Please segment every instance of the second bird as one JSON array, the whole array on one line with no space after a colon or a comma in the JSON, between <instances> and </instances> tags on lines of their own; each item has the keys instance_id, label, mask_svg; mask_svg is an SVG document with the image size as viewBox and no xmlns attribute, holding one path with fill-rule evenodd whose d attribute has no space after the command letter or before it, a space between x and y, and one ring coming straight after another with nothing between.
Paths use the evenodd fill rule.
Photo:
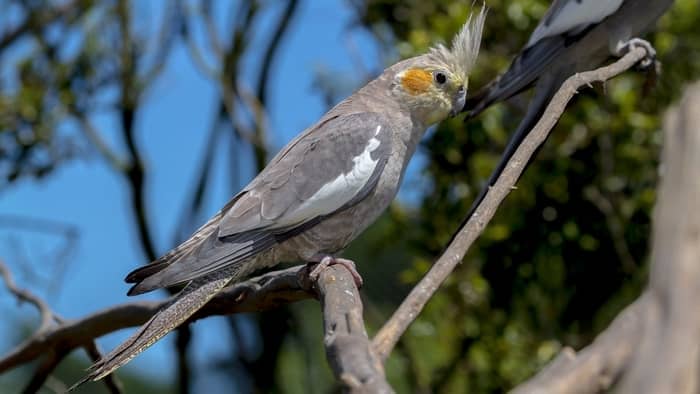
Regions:
<instances>
[{"instance_id":1,"label":"second bird","mask_svg":"<svg viewBox=\"0 0 700 394\"><path fill-rule=\"evenodd\" d=\"M526 45L515 58L507 71L478 91L475 95L468 98L464 110L468 112L468 117L474 117L492 105L505 100L533 86L535 91L524 117L511 137L497 166L490 176L487 186L481 192L472 205L468 218L484 197L489 186L493 186L510 158L527 134L535 125L542 115L548 103L566 79L575 73L595 69L612 55L621 56L635 46L644 46L650 59L656 55L651 45L637 37L651 27L654 23L672 4L674 0L555 0L545 14L531 35Z\"/></svg>"}]
</instances>

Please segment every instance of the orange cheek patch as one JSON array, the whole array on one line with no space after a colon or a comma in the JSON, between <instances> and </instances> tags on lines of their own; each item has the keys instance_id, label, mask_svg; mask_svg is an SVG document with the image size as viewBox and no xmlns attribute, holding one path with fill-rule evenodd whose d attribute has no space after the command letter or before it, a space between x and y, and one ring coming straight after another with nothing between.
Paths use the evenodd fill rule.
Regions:
<instances>
[{"instance_id":1,"label":"orange cheek patch","mask_svg":"<svg viewBox=\"0 0 700 394\"><path fill-rule=\"evenodd\" d=\"M405 90L411 94L414 95L420 94L426 92L432 83L432 74L426 71L418 69L408 69L404 74L402 78L401 82Z\"/></svg>"}]
</instances>

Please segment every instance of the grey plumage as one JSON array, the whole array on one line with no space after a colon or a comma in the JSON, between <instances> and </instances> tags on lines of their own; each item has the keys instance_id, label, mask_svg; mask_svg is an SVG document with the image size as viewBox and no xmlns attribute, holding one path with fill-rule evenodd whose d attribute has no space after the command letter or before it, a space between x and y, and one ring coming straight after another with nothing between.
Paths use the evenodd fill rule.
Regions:
<instances>
[{"instance_id":1,"label":"grey plumage","mask_svg":"<svg viewBox=\"0 0 700 394\"><path fill-rule=\"evenodd\" d=\"M408 162L427 127L459 111L464 103L468 74L476 60L484 17L484 10L468 21L452 43L452 48L437 46L427 54L402 61L387 69L377 78L329 111L314 125L304 131L279 152L259 175L189 239L156 261L129 274L125 281L135 284L128 294L133 295L172 285L188 283L180 293L131 337L93 366L83 381L100 379L121 366L187 319L225 286L255 270L286 261L318 262L341 251L385 210L396 194Z\"/></svg>"},{"instance_id":2,"label":"grey plumage","mask_svg":"<svg viewBox=\"0 0 700 394\"><path fill-rule=\"evenodd\" d=\"M612 55L623 55L627 44L638 35L644 33L672 4L673 0L555 0L533 32L528 42L505 73L488 84L473 96L468 98L464 109L468 118L473 118L495 103L505 100L533 86L535 91L524 117L511 137L499 162L482 190L473 203L468 218L472 215L477 206L484 198L489 186L494 184L519 145L541 116L547 104L566 78L576 73L596 68Z\"/></svg>"},{"instance_id":3,"label":"grey plumage","mask_svg":"<svg viewBox=\"0 0 700 394\"><path fill-rule=\"evenodd\" d=\"M392 127L390 120L379 114L370 111L331 116L310 129L276 156L266 168L217 215L217 220L204 227L194 236L203 238L194 249L178 259L168 258L168 265L157 272L150 272L151 268L147 266L142 269L149 271L149 276L142 279L133 275L126 279L130 282L137 282L130 294L138 294L158 288L176 285L242 262L300 233L305 229L322 222L325 216L344 210L365 198L375 187L390 155ZM323 186L332 182L338 175L352 172L353 158L360 155L373 138L378 142L378 146L369 154L377 162L366 184L360 185L345 196L339 196L339 205L325 208L306 204ZM326 253L336 252L327 249Z\"/></svg>"}]
</instances>

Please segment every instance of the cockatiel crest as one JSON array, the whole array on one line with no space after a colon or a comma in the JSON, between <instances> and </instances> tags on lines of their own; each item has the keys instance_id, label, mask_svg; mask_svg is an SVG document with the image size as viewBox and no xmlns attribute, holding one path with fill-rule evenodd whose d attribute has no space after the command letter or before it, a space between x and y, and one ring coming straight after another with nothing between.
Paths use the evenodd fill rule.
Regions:
<instances>
[{"instance_id":1,"label":"cockatiel crest","mask_svg":"<svg viewBox=\"0 0 700 394\"><path fill-rule=\"evenodd\" d=\"M453 38L451 46L449 49L443 44L438 44L430 49L427 55L432 61L444 68L451 71L455 76L466 83L468 77L476 62L479 51L486 11L483 7L479 14L474 19L471 15L463 26L458 34Z\"/></svg>"},{"instance_id":2,"label":"cockatiel crest","mask_svg":"<svg viewBox=\"0 0 700 394\"><path fill-rule=\"evenodd\" d=\"M448 115L453 116L462 110L463 102L461 98L465 93L468 86L468 77L475 64L479 50L481 37L485 18L485 10L483 7L479 14L468 19L452 41L451 47L439 44L429 49L427 53L398 64L406 64L406 68L397 73L395 86L400 88L398 93L405 96L405 102L414 107L422 107L428 109L424 115L426 124L432 124L442 120Z\"/></svg>"}]
</instances>

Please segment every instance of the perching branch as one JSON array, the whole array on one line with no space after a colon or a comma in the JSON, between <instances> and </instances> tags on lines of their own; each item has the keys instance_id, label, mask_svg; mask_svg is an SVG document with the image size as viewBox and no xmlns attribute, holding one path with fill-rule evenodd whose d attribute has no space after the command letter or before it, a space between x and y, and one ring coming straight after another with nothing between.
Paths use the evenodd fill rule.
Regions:
<instances>
[{"instance_id":1,"label":"perching branch","mask_svg":"<svg viewBox=\"0 0 700 394\"><path fill-rule=\"evenodd\" d=\"M365 329L363 317L363 308L359 293L352 276L346 268L340 265L335 265L327 268L321 272L314 287L319 295L323 311L324 323L324 343L328 360L337 379L343 387L344 392L355 393L393 393L393 389L388 384L384 375L384 369L381 361L371 345Z\"/></svg>"},{"instance_id":2,"label":"perching branch","mask_svg":"<svg viewBox=\"0 0 700 394\"><path fill-rule=\"evenodd\" d=\"M0 373L33 360L54 349L66 349L64 356L73 349L89 345L96 338L121 329L140 325L146 322L157 310L171 300L167 299L162 301L134 301L114 306L77 320L65 321L39 331L0 360ZM283 304L313 297L309 282L305 278L305 266L300 266L273 272L232 285L220 293L190 319L190 322L209 316L266 310L275 308ZM8 285L13 293L19 295L18 290L10 280ZM4 277L8 278L4 265L0 265L0 272ZM37 298L32 303L45 306L44 302ZM43 315L47 314L44 307L39 307Z\"/></svg>"},{"instance_id":3,"label":"perching branch","mask_svg":"<svg viewBox=\"0 0 700 394\"><path fill-rule=\"evenodd\" d=\"M595 82L603 82L631 68L647 55L643 48L636 48L614 63L596 70L577 74L567 79L548 105L543 116L519 147L494 185L488 191L483 201L476 209L473 214L458 232L450 244L428 272L412 290L392 316L377 333L372 342L381 358L385 360L408 327L416 318L439 287L461 261L469 248L482 232L495 213L497 208L513 188L530 159L537 149L545 140L563 113L568 103L578 90Z\"/></svg>"}]
</instances>

